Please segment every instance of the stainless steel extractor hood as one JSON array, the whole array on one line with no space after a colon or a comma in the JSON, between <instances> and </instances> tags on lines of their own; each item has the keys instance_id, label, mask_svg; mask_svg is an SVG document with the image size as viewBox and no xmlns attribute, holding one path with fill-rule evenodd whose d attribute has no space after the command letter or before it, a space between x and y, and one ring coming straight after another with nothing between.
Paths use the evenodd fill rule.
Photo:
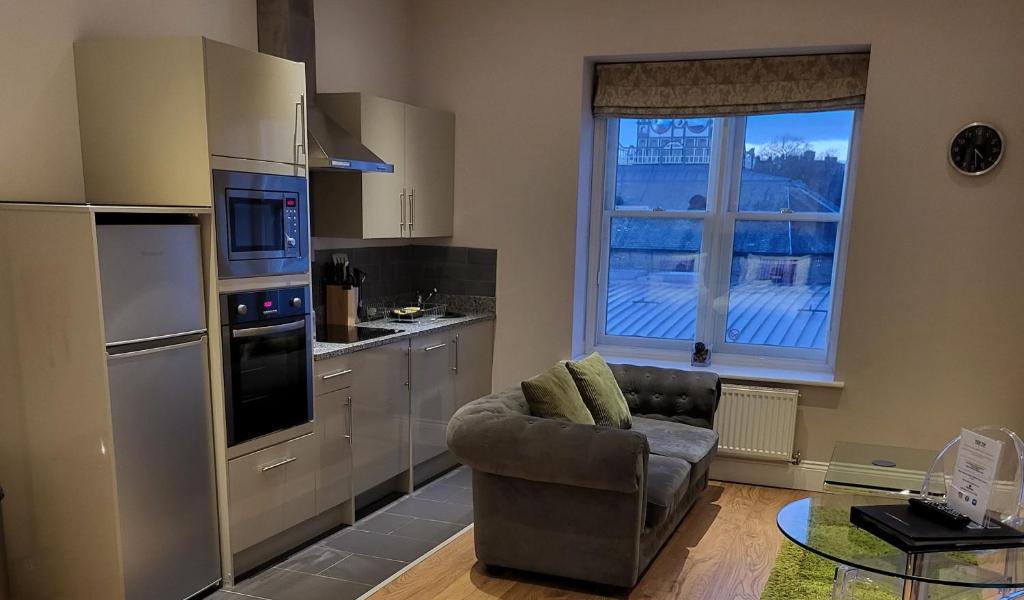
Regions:
<instances>
[{"instance_id":1,"label":"stainless steel extractor hood","mask_svg":"<svg viewBox=\"0 0 1024 600\"><path fill-rule=\"evenodd\" d=\"M306 64L308 164L311 170L348 171L394 173L394 165L386 162L365 146L317 105L315 41L315 26L312 0L257 0L258 51Z\"/></svg>"}]
</instances>

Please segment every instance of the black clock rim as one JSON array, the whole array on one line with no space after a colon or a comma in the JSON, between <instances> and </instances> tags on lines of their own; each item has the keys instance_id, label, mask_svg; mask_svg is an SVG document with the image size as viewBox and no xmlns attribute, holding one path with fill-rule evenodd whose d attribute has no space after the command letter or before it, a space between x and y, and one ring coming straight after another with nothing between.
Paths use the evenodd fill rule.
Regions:
<instances>
[{"instance_id":1,"label":"black clock rim","mask_svg":"<svg viewBox=\"0 0 1024 600\"><path fill-rule=\"evenodd\" d=\"M979 176L988 173L997 167L1005 153L1006 143L1005 139L1001 132L991 123L980 121L975 121L963 126L956 131L950 139L949 146L947 153L947 158L951 166L958 172L967 176ZM954 161L952 155L952 149L957 137L965 131L973 127L981 126L986 127L992 131L998 136L1001 147L1000 153L992 165L982 170L976 171L968 171L960 168Z\"/></svg>"}]
</instances>

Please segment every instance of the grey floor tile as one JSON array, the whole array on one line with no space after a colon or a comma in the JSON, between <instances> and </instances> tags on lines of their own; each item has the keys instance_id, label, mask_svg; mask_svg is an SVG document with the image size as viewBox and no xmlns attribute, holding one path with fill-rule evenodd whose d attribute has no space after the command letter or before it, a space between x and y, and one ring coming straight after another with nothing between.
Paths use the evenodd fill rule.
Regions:
<instances>
[{"instance_id":1,"label":"grey floor tile","mask_svg":"<svg viewBox=\"0 0 1024 600\"><path fill-rule=\"evenodd\" d=\"M464 525L433 521L422 519L413 519L411 522L398 529L393 533L396 535L427 541L435 545L440 543L454 535L463 529Z\"/></svg>"},{"instance_id":2,"label":"grey floor tile","mask_svg":"<svg viewBox=\"0 0 1024 600\"><path fill-rule=\"evenodd\" d=\"M354 554L326 570L322 575L365 584L372 586L378 584L406 566L408 562L398 561L368 556Z\"/></svg>"},{"instance_id":3,"label":"grey floor tile","mask_svg":"<svg viewBox=\"0 0 1024 600\"><path fill-rule=\"evenodd\" d=\"M409 522L411 517L395 515L384 512L377 512L357 522L353 527L355 529L380 533L390 533Z\"/></svg>"},{"instance_id":4,"label":"grey floor tile","mask_svg":"<svg viewBox=\"0 0 1024 600\"><path fill-rule=\"evenodd\" d=\"M472 471L467 467L463 466L456 469L438 481L445 484L468 488L472 488Z\"/></svg>"},{"instance_id":5,"label":"grey floor tile","mask_svg":"<svg viewBox=\"0 0 1024 600\"><path fill-rule=\"evenodd\" d=\"M210 595L205 597L204 600L251 600L255 598L261 600L265 599L259 599L259 597L225 590L219 590Z\"/></svg>"},{"instance_id":6,"label":"grey floor tile","mask_svg":"<svg viewBox=\"0 0 1024 600\"><path fill-rule=\"evenodd\" d=\"M421 518L458 524L467 525L473 521L473 512L471 507L410 497L398 502L387 509L388 513Z\"/></svg>"},{"instance_id":7,"label":"grey floor tile","mask_svg":"<svg viewBox=\"0 0 1024 600\"><path fill-rule=\"evenodd\" d=\"M454 492L446 498L445 502L471 507L473 506L473 493L472 488L468 488L460 487Z\"/></svg>"},{"instance_id":8,"label":"grey floor tile","mask_svg":"<svg viewBox=\"0 0 1024 600\"><path fill-rule=\"evenodd\" d=\"M339 550L381 558L403 561L412 561L431 549L434 545L424 541L392 535L348 529L341 534L323 541L326 545Z\"/></svg>"},{"instance_id":9,"label":"grey floor tile","mask_svg":"<svg viewBox=\"0 0 1024 600\"><path fill-rule=\"evenodd\" d=\"M430 483L414 493L413 496L418 498L446 502L457 493L465 490L466 488L451 485L439 480Z\"/></svg>"},{"instance_id":10,"label":"grey floor tile","mask_svg":"<svg viewBox=\"0 0 1024 600\"><path fill-rule=\"evenodd\" d=\"M319 573L351 555L351 553L337 550L323 545L313 545L291 556L275 567L314 574Z\"/></svg>"},{"instance_id":11,"label":"grey floor tile","mask_svg":"<svg viewBox=\"0 0 1024 600\"><path fill-rule=\"evenodd\" d=\"M354 600L369 590L372 586L315 575L279 569L271 568L235 586L234 591L272 600Z\"/></svg>"}]
</instances>

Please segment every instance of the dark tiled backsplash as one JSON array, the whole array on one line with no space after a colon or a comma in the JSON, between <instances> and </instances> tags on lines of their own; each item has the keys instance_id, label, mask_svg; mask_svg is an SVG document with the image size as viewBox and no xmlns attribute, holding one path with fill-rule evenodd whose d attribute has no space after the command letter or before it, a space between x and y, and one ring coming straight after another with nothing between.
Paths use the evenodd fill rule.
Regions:
<instances>
[{"instance_id":1,"label":"dark tiled backsplash","mask_svg":"<svg viewBox=\"0 0 1024 600\"><path fill-rule=\"evenodd\" d=\"M344 248L315 251L313 268L314 306L318 308L324 303L321 279L325 265L331 261L334 254L346 254L351 265L366 272L367 278L361 289L361 299L367 302L377 298L408 295L414 297L417 292L427 292L436 287L439 294L451 296L472 296L495 297L497 251L493 249L441 246L407 245L403 246Z\"/></svg>"}]
</instances>

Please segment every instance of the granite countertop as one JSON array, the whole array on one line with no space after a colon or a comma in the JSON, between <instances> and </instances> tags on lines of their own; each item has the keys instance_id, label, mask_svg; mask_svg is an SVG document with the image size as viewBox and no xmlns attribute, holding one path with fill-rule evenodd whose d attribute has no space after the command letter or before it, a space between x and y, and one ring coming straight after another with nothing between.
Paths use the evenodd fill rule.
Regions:
<instances>
[{"instance_id":1,"label":"granite countertop","mask_svg":"<svg viewBox=\"0 0 1024 600\"><path fill-rule=\"evenodd\" d=\"M450 318L420 319L414 322L397 322L386 319L359 324L360 327L374 328L397 329L402 331L394 334L352 343L335 343L314 341L313 346L314 361L327 359L361 350L384 345L397 341L414 337L428 333L433 333L451 329L471 323L495 319L495 313L486 312L473 314L467 313L465 317Z\"/></svg>"}]
</instances>

